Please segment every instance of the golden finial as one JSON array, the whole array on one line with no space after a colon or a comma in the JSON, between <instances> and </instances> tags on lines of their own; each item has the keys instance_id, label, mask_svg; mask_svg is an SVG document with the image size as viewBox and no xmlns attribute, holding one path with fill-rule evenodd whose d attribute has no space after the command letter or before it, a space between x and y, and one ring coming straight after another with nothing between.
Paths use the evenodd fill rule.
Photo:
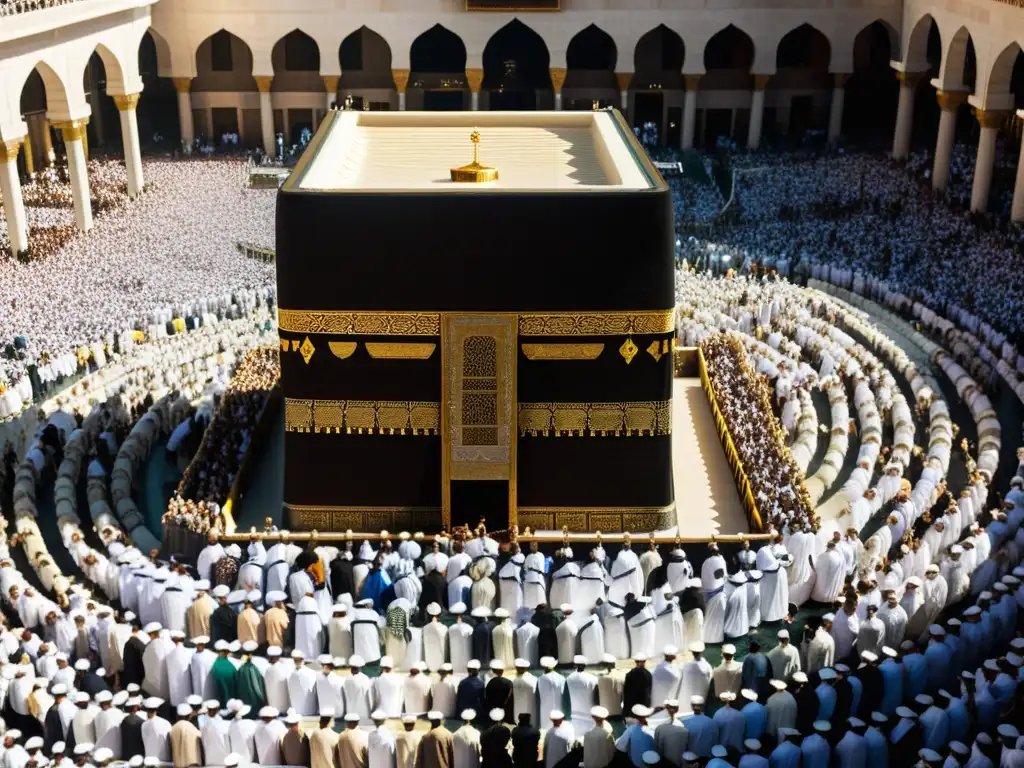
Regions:
<instances>
[{"instance_id":1,"label":"golden finial","mask_svg":"<svg viewBox=\"0 0 1024 768\"><path fill-rule=\"evenodd\" d=\"M451 181L459 183L478 183L494 181L498 180L498 172L495 168L479 164L479 145L481 138L478 129L474 129L470 137L473 147L473 160L470 164L451 169Z\"/></svg>"}]
</instances>

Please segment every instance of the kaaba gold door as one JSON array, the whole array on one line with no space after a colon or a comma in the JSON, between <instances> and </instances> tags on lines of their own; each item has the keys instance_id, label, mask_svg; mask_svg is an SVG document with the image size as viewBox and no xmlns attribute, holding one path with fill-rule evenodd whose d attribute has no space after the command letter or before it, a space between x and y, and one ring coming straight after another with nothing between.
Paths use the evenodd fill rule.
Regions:
<instances>
[{"instance_id":1,"label":"kaaba gold door","mask_svg":"<svg viewBox=\"0 0 1024 768\"><path fill-rule=\"evenodd\" d=\"M447 313L442 315L442 519L446 527L465 524L474 526L482 516L488 518L488 529L502 529L516 522L516 414L517 316L512 314L489 314Z\"/></svg>"}]
</instances>

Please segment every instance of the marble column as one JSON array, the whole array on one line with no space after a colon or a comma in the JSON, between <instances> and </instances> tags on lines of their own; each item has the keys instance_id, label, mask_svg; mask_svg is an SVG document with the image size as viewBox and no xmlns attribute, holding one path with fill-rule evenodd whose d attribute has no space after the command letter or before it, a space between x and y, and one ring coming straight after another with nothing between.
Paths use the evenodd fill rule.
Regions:
<instances>
[{"instance_id":1,"label":"marble column","mask_svg":"<svg viewBox=\"0 0 1024 768\"><path fill-rule=\"evenodd\" d=\"M685 90L683 113L683 121L681 135L681 149L693 149L695 130L695 122L700 75L684 75L686 91Z\"/></svg>"},{"instance_id":2,"label":"marble column","mask_svg":"<svg viewBox=\"0 0 1024 768\"><path fill-rule=\"evenodd\" d=\"M6 219L12 256L17 256L28 248L27 223L17 165L17 159L21 138L11 141L0 141L0 193L3 197L3 206Z\"/></svg>"},{"instance_id":3,"label":"marble column","mask_svg":"<svg viewBox=\"0 0 1024 768\"><path fill-rule=\"evenodd\" d=\"M143 191L144 185L139 137L136 111L140 95L139 93L113 96L119 113L127 175L128 194L130 198L136 197Z\"/></svg>"},{"instance_id":4,"label":"marble column","mask_svg":"<svg viewBox=\"0 0 1024 768\"><path fill-rule=\"evenodd\" d=\"M52 127L48 118L41 115L40 123L42 130L44 155L43 166L47 167L51 166L55 161L55 153L53 147L53 139L51 131Z\"/></svg>"},{"instance_id":5,"label":"marble column","mask_svg":"<svg viewBox=\"0 0 1024 768\"><path fill-rule=\"evenodd\" d=\"M841 73L833 73L833 87L831 100L828 133L828 142L833 145L838 142L842 129L843 115L845 96L845 87L850 75Z\"/></svg>"},{"instance_id":6,"label":"marble column","mask_svg":"<svg viewBox=\"0 0 1024 768\"><path fill-rule=\"evenodd\" d=\"M398 108L401 112L406 110L406 92L408 83L410 76L410 71L407 69L392 69L393 78L398 95Z\"/></svg>"},{"instance_id":7,"label":"marble column","mask_svg":"<svg viewBox=\"0 0 1024 768\"><path fill-rule=\"evenodd\" d=\"M897 72L897 78L900 82L898 106L892 155L893 159L902 160L906 158L909 152L912 131L914 106L916 87L924 73Z\"/></svg>"},{"instance_id":8,"label":"marble column","mask_svg":"<svg viewBox=\"0 0 1024 768\"><path fill-rule=\"evenodd\" d=\"M334 105L336 101L338 85L340 80L340 76L332 75L323 75L322 78L325 88L325 109L329 111Z\"/></svg>"},{"instance_id":9,"label":"marble column","mask_svg":"<svg viewBox=\"0 0 1024 768\"><path fill-rule=\"evenodd\" d=\"M71 183L76 224L81 231L87 231L93 227L89 185L83 141L83 135L86 129L86 120L80 119L60 123L54 126L61 131L66 150L69 174Z\"/></svg>"},{"instance_id":10,"label":"marble column","mask_svg":"<svg viewBox=\"0 0 1024 768\"><path fill-rule=\"evenodd\" d=\"M1024 135L1022 135L1022 139L1015 182L1014 193L1011 211L1011 221L1019 223L1024 221ZM1017 111L1017 118L1024 119L1024 110Z\"/></svg>"},{"instance_id":11,"label":"marble column","mask_svg":"<svg viewBox=\"0 0 1024 768\"><path fill-rule=\"evenodd\" d=\"M190 144L195 140L194 122L190 92L191 86L191 78L173 78L174 85L177 92L181 140L183 144Z\"/></svg>"},{"instance_id":12,"label":"marble column","mask_svg":"<svg viewBox=\"0 0 1024 768\"><path fill-rule=\"evenodd\" d=\"M269 155L274 156L276 152L273 109L271 98L271 88L273 76L254 76L260 95L261 130L264 152Z\"/></svg>"},{"instance_id":13,"label":"marble column","mask_svg":"<svg viewBox=\"0 0 1024 768\"><path fill-rule=\"evenodd\" d=\"M32 143L30 135L30 131L27 130L23 139L25 167L26 173L30 177L34 175L34 163Z\"/></svg>"},{"instance_id":14,"label":"marble column","mask_svg":"<svg viewBox=\"0 0 1024 768\"><path fill-rule=\"evenodd\" d=\"M466 68L466 77L471 93L471 111L478 111L480 107L479 102L480 91L482 86L483 74L483 70L479 68Z\"/></svg>"},{"instance_id":15,"label":"marble column","mask_svg":"<svg viewBox=\"0 0 1024 768\"><path fill-rule=\"evenodd\" d=\"M750 119L748 129L747 148L752 149L758 149L761 140L765 94L765 88L770 78L770 75L754 75L754 89L752 94Z\"/></svg>"},{"instance_id":16,"label":"marble column","mask_svg":"<svg viewBox=\"0 0 1024 768\"><path fill-rule=\"evenodd\" d=\"M947 91L937 90L936 95L941 112L940 116L932 175L932 185L934 190L943 191L947 186L949 174L951 154L954 144L957 113L958 107L965 102L968 95L966 91Z\"/></svg>"},{"instance_id":17,"label":"marble column","mask_svg":"<svg viewBox=\"0 0 1024 768\"><path fill-rule=\"evenodd\" d=\"M629 106L629 87L633 76L633 72L616 72L615 74L620 93L620 110L625 116L628 112Z\"/></svg>"},{"instance_id":18,"label":"marble column","mask_svg":"<svg viewBox=\"0 0 1024 768\"><path fill-rule=\"evenodd\" d=\"M550 75L554 92L554 110L562 110L562 91L567 73L566 68L556 67L550 68Z\"/></svg>"},{"instance_id":19,"label":"marble column","mask_svg":"<svg viewBox=\"0 0 1024 768\"><path fill-rule=\"evenodd\" d=\"M985 212L987 208L995 155L995 146L998 129L1007 115L1004 111L976 109L975 115L981 127L974 173L971 201L971 212Z\"/></svg>"}]
</instances>

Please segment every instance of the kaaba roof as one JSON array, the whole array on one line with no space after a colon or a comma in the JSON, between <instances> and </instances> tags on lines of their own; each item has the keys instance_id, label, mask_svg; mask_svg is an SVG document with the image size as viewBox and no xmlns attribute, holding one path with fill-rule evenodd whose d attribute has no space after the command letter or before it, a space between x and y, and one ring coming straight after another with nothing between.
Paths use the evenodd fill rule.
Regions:
<instances>
[{"instance_id":1,"label":"kaaba roof","mask_svg":"<svg viewBox=\"0 0 1024 768\"><path fill-rule=\"evenodd\" d=\"M399 112L331 111L283 189L295 192L469 192L473 193L607 191L650 190L663 184L622 118L611 110L584 112ZM479 159L482 164L496 168L500 177L494 182L464 184L451 181L450 170L473 160L473 145L469 139L474 130L480 132Z\"/></svg>"}]
</instances>

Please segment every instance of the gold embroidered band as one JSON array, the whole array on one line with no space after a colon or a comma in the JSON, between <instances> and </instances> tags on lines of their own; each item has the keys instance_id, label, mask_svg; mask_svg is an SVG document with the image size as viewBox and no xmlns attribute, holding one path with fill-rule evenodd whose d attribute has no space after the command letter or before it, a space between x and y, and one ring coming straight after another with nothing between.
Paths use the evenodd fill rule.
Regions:
<instances>
[{"instance_id":1,"label":"gold embroidered band","mask_svg":"<svg viewBox=\"0 0 1024 768\"><path fill-rule=\"evenodd\" d=\"M286 398L286 431L319 433L396 434L428 435L437 434L440 428L440 404L435 402L402 401L317 400Z\"/></svg>"},{"instance_id":2,"label":"gold embroidered band","mask_svg":"<svg viewBox=\"0 0 1024 768\"><path fill-rule=\"evenodd\" d=\"M357 342L329 342L328 345L330 350L334 356L340 359L346 359L354 353L357 347Z\"/></svg>"},{"instance_id":3,"label":"gold embroidered band","mask_svg":"<svg viewBox=\"0 0 1024 768\"><path fill-rule=\"evenodd\" d=\"M370 506L316 506L291 504L285 503L291 529L305 530L334 531L427 530L440 529L442 521L440 507Z\"/></svg>"},{"instance_id":4,"label":"gold embroidered band","mask_svg":"<svg viewBox=\"0 0 1024 768\"><path fill-rule=\"evenodd\" d=\"M569 312L523 313L519 314L519 328L518 332L520 336L554 336L646 334L669 333L675 331L674 308L665 310L622 312Z\"/></svg>"},{"instance_id":5,"label":"gold embroidered band","mask_svg":"<svg viewBox=\"0 0 1024 768\"><path fill-rule=\"evenodd\" d=\"M413 359L422 360L429 359L433 354L436 348L436 344L431 342L421 343L410 342L398 343L366 342L365 346L370 356L375 359Z\"/></svg>"},{"instance_id":6,"label":"gold embroidered band","mask_svg":"<svg viewBox=\"0 0 1024 768\"><path fill-rule=\"evenodd\" d=\"M543 436L610 436L659 435L671 434L671 401L588 403L520 403L518 417L520 435Z\"/></svg>"},{"instance_id":7,"label":"gold embroidered band","mask_svg":"<svg viewBox=\"0 0 1024 768\"><path fill-rule=\"evenodd\" d=\"M559 344L525 343L521 345L524 354L530 361L541 360L596 360L604 350L604 343Z\"/></svg>"},{"instance_id":8,"label":"gold embroidered band","mask_svg":"<svg viewBox=\"0 0 1024 768\"><path fill-rule=\"evenodd\" d=\"M520 532L528 526L534 532L542 530L561 530L564 526L573 532L588 532L601 531L612 532L627 531L639 533L668 529L678 524L675 503L664 507L618 508L612 507L518 507L517 522Z\"/></svg>"}]
</instances>

